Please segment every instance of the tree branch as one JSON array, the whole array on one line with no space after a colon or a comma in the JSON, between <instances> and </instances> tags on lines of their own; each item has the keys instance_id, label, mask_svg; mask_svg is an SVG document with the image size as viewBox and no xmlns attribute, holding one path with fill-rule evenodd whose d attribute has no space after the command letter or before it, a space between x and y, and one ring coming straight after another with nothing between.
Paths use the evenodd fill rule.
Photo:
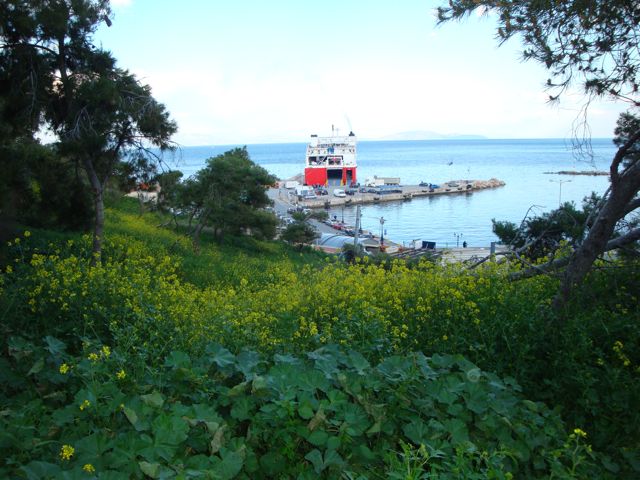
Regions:
<instances>
[{"instance_id":1,"label":"tree branch","mask_svg":"<svg viewBox=\"0 0 640 480\"><path fill-rule=\"evenodd\" d=\"M509 280L515 281L524 279L539 275L539 274L552 272L568 265L571 259L570 255L528 269L513 273L509 275ZM640 240L640 228L637 228L624 235L611 240L607 243L604 252L621 248L634 242Z\"/></svg>"},{"instance_id":2,"label":"tree branch","mask_svg":"<svg viewBox=\"0 0 640 480\"><path fill-rule=\"evenodd\" d=\"M628 152L640 139L640 130L638 130L619 148L614 157L611 164L610 169L610 175L612 184L616 184L618 182L620 175L618 171L618 168L620 164L624 159Z\"/></svg>"}]
</instances>

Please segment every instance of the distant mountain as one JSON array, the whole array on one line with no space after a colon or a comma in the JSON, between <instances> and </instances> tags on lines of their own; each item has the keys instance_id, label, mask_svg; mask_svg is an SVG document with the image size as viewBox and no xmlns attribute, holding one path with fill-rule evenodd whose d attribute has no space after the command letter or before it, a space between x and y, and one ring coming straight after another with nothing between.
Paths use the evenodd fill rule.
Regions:
<instances>
[{"instance_id":1,"label":"distant mountain","mask_svg":"<svg viewBox=\"0 0 640 480\"><path fill-rule=\"evenodd\" d=\"M461 134L442 134L431 131L407 131L393 134L378 138L376 140L394 140L398 141L403 140L427 140L450 139L486 139L487 137L481 135Z\"/></svg>"}]
</instances>

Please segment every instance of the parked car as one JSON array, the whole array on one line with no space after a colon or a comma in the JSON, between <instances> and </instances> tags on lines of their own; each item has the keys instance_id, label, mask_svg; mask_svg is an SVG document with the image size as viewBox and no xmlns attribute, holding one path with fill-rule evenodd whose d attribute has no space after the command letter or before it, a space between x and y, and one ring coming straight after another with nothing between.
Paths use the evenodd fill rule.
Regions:
<instances>
[{"instance_id":1,"label":"parked car","mask_svg":"<svg viewBox=\"0 0 640 480\"><path fill-rule=\"evenodd\" d=\"M349 188L345 190L346 195L352 196L356 194L357 193L357 189L355 188Z\"/></svg>"},{"instance_id":2,"label":"parked car","mask_svg":"<svg viewBox=\"0 0 640 480\"><path fill-rule=\"evenodd\" d=\"M333 195L336 197L346 197L346 194L344 190L342 189L336 189L333 191Z\"/></svg>"}]
</instances>

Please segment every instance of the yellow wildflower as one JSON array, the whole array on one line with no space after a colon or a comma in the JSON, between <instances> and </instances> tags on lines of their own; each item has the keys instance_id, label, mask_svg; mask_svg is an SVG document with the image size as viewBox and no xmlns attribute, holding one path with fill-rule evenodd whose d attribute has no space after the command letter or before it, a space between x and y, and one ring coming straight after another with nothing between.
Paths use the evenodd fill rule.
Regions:
<instances>
[{"instance_id":1,"label":"yellow wildflower","mask_svg":"<svg viewBox=\"0 0 640 480\"><path fill-rule=\"evenodd\" d=\"M93 362L99 361L98 360L99 358L97 354L93 352L88 355L88 359Z\"/></svg>"},{"instance_id":2,"label":"yellow wildflower","mask_svg":"<svg viewBox=\"0 0 640 480\"><path fill-rule=\"evenodd\" d=\"M12 273L13 271L13 269L11 265L7 265L6 269L6 273Z\"/></svg>"},{"instance_id":3,"label":"yellow wildflower","mask_svg":"<svg viewBox=\"0 0 640 480\"><path fill-rule=\"evenodd\" d=\"M585 438L587 437L587 433L581 429L579 428L575 428L573 431L575 435L579 437Z\"/></svg>"},{"instance_id":4,"label":"yellow wildflower","mask_svg":"<svg viewBox=\"0 0 640 480\"><path fill-rule=\"evenodd\" d=\"M64 375L68 373L70 369L69 365L65 363L63 363L59 368L59 372Z\"/></svg>"},{"instance_id":5,"label":"yellow wildflower","mask_svg":"<svg viewBox=\"0 0 640 480\"><path fill-rule=\"evenodd\" d=\"M91 402L85 399L79 407L80 410L82 411L87 408L91 406Z\"/></svg>"},{"instance_id":6,"label":"yellow wildflower","mask_svg":"<svg viewBox=\"0 0 640 480\"><path fill-rule=\"evenodd\" d=\"M102 349L102 354L106 357L108 358L111 354L111 351L109 346L103 346Z\"/></svg>"},{"instance_id":7,"label":"yellow wildflower","mask_svg":"<svg viewBox=\"0 0 640 480\"><path fill-rule=\"evenodd\" d=\"M74 447L66 444L62 446L59 454L62 460L70 460L72 456L73 456L75 451Z\"/></svg>"},{"instance_id":8,"label":"yellow wildflower","mask_svg":"<svg viewBox=\"0 0 640 480\"><path fill-rule=\"evenodd\" d=\"M116 373L116 377L120 380L122 380L126 378L126 373L123 369L119 369L121 370Z\"/></svg>"},{"instance_id":9,"label":"yellow wildflower","mask_svg":"<svg viewBox=\"0 0 640 480\"><path fill-rule=\"evenodd\" d=\"M86 472L89 473L94 473L95 471L95 469L93 465L89 463L87 464L85 464L82 469Z\"/></svg>"},{"instance_id":10,"label":"yellow wildflower","mask_svg":"<svg viewBox=\"0 0 640 480\"><path fill-rule=\"evenodd\" d=\"M31 236L31 232L27 230L28 231L25 231L23 235L24 235L25 238L29 238Z\"/></svg>"},{"instance_id":11,"label":"yellow wildflower","mask_svg":"<svg viewBox=\"0 0 640 480\"><path fill-rule=\"evenodd\" d=\"M448 336L446 334L442 336L442 340L446 341L448 340Z\"/></svg>"}]
</instances>

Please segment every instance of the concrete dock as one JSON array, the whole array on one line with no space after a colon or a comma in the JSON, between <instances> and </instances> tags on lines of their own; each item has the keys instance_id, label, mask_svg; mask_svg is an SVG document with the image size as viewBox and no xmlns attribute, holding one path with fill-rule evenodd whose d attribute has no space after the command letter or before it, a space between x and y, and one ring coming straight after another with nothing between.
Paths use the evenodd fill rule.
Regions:
<instances>
[{"instance_id":1,"label":"concrete dock","mask_svg":"<svg viewBox=\"0 0 640 480\"><path fill-rule=\"evenodd\" d=\"M454 180L440 184L435 188L429 186L411 185L404 185L395 187L401 192L387 193L362 192L359 187L354 194L343 197L337 197L333 194L334 190L339 189L345 190L345 187L336 186L327 188L328 195L321 195L314 199L299 199L295 194L295 189L280 188L277 194L282 200L291 202L306 208L323 208L346 205L365 204L398 201L408 201L414 198L427 196L455 194L463 194L467 195L480 190L498 188L505 185L504 181L493 178L488 180ZM366 186L362 189L369 190Z\"/></svg>"}]
</instances>

